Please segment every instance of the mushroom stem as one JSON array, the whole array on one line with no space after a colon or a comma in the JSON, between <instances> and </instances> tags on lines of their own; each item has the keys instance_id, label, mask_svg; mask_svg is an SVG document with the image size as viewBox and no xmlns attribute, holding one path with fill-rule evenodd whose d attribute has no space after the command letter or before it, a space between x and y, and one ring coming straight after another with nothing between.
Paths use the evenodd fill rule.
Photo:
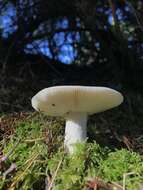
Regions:
<instances>
[{"instance_id":1,"label":"mushroom stem","mask_svg":"<svg viewBox=\"0 0 143 190\"><path fill-rule=\"evenodd\" d=\"M87 115L86 113L74 112L70 112L66 117L66 122L65 133L65 137L64 144L67 151L71 154L74 152L74 146L72 146L76 143L82 142L86 140L87 136Z\"/></svg>"}]
</instances>

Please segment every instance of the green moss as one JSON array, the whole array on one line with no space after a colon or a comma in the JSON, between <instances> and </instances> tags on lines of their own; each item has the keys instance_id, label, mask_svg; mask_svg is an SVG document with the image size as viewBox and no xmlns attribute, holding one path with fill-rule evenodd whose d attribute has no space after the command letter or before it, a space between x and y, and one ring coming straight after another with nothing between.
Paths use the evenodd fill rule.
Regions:
<instances>
[{"instance_id":1,"label":"green moss","mask_svg":"<svg viewBox=\"0 0 143 190\"><path fill-rule=\"evenodd\" d=\"M143 180L143 161L140 155L134 152L131 152L125 149L111 151L108 147L102 147L95 142L91 143L77 144L76 151L72 156L66 155L63 148L63 133L64 135L63 121L52 119L50 120L41 116L35 116L33 117L28 117L24 122L20 122L17 127L15 132L7 142L3 141L1 142L4 155L11 153L2 170L1 173L0 189L4 189L27 190L33 189L36 190L41 190L45 189L45 178L50 175L52 176L54 190L77 190L86 189L85 184L87 179L91 177L99 177L108 182L114 182L121 185L126 185L127 190L136 190ZM17 164L17 170L4 178L2 176L3 172L8 169L12 162Z\"/></svg>"},{"instance_id":2,"label":"green moss","mask_svg":"<svg viewBox=\"0 0 143 190\"><path fill-rule=\"evenodd\" d=\"M102 161L101 168L101 174L103 177L104 178L110 181L117 181L121 183L122 185L123 181L123 178L125 178L125 182L128 189L136 189L139 184L143 181L143 160L142 160L140 155L134 152L129 152L128 150L124 149L120 150L117 150L114 152L109 153L108 158Z\"/></svg>"}]
</instances>

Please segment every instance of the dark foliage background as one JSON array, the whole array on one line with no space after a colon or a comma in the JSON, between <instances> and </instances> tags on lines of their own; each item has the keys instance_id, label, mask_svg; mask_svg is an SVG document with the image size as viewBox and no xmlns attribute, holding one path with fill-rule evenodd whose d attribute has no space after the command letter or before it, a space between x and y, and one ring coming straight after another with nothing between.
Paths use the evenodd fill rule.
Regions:
<instances>
[{"instance_id":1,"label":"dark foliage background","mask_svg":"<svg viewBox=\"0 0 143 190\"><path fill-rule=\"evenodd\" d=\"M29 101L33 94L42 88L53 85L71 84L94 85L105 85L121 91L125 88L137 89L141 91L143 84L143 37L142 33L143 29L143 2L139 0L135 1L119 0L87 0L89 1L82 0L78 1L74 0L70 1L64 0L22 0L0 0L0 57L1 79L1 104L4 104L1 109L6 110L14 99L21 99L22 108L25 104L26 98L22 99L26 91ZM14 106L18 106L17 101Z\"/></svg>"}]
</instances>

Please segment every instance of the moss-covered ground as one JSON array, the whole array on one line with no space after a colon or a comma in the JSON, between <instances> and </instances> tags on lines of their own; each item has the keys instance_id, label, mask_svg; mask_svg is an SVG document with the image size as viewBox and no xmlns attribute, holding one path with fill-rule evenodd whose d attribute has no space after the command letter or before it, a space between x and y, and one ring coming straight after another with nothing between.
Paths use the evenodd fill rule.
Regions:
<instances>
[{"instance_id":1,"label":"moss-covered ground","mask_svg":"<svg viewBox=\"0 0 143 190\"><path fill-rule=\"evenodd\" d=\"M97 120L93 117L89 118L88 129L88 134L89 138L87 143L77 145L75 154L71 156L65 154L63 146L64 134L64 121L60 118L50 118L37 113L27 113L15 114L7 116L3 115L1 117L1 131L3 128L0 144L1 149L0 162L0 189L5 190L51 190L49 189L58 190L79 190L83 189L110 190L138 190L143 183L143 171L142 146L143 137L141 135L137 137L137 130L135 137L130 140L130 138L121 134L116 134L116 131L111 131L115 121L112 117L109 123L105 118L113 113L109 112L106 117L102 114L97 116ZM118 131L119 123L118 121L122 114L120 109L115 110L113 111L118 112L118 116L116 116L116 122L117 127L114 128ZM95 127L95 119L98 125L102 125L99 127ZM104 132L100 130L101 126L104 128ZM110 125L110 128L105 125Z\"/></svg>"},{"instance_id":2,"label":"moss-covered ground","mask_svg":"<svg viewBox=\"0 0 143 190\"><path fill-rule=\"evenodd\" d=\"M39 81L39 78L23 80L24 79L9 75L1 81L0 94L0 178L0 189L3 190L141 190L143 185L143 100L143 91L139 88L131 87L127 89L125 86L121 85L119 91L121 90L125 98L124 103L117 108L90 117L88 121L88 141L82 145L77 145L77 151L73 156L69 156L64 153L63 143L64 139L64 129L65 121L61 118L52 118L33 112L30 103L31 98L36 92L45 87L62 84L100 85L112 87L106 83L103 83L103 76L101 82L98 83L91 78L91 82L86 79L90 77L84 77L84 80L79 81L80 76L77 71L77 75L71 75L76 78L70 82L68 77L64 82L63 78L57 78L55 81L51 76L46 74L47 80L43 79Z\"/></svg>"}]
</instances>

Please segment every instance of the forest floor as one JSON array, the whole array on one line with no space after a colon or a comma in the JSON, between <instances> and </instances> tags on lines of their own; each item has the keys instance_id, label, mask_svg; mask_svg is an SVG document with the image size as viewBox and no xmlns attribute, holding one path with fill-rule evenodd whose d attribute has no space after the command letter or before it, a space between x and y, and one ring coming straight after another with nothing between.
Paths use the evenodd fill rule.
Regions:
<instances>
[{"instance_id":1,"label":"forest floor","mask_svg":"<svg viewBox=\"0 0 143 190\"><path fill-rule=\"evenodd\" d=\"M66 190L70 189L75 190L85 189L98 190L110 190L114 189L119 190L139 190L143 184L143 166L142 162L143 152L143 123L142 119L143 113L143 95L142 91L129 88L121 87L121 90L125 98L124 103L119 107L109 111L91 116L88 122L88 142L85 146L77 145L78 152L74 156L69 158L64 152L63 148L64 130L65 121L61 118L54 118L48 117L35 113L31 106L31 97L42 88L55 85L64 84L64 79L60 77L51 78L50 75L47 81L36 78L27 79L10 75L2 78L0 92L0 112L1 110L0 124L0 189L5 190L17 190L21 189L26 190L30 189L39 190L48 190L52 189L56 190ZM87 85L87 83L94 86L94 82L90 83L90 81L84 83L84 79L78 83ZM77 84L79 76L75 76L74 84ZM72 81L65 83L71 85Z\"/></svg>"}]
</instances>

